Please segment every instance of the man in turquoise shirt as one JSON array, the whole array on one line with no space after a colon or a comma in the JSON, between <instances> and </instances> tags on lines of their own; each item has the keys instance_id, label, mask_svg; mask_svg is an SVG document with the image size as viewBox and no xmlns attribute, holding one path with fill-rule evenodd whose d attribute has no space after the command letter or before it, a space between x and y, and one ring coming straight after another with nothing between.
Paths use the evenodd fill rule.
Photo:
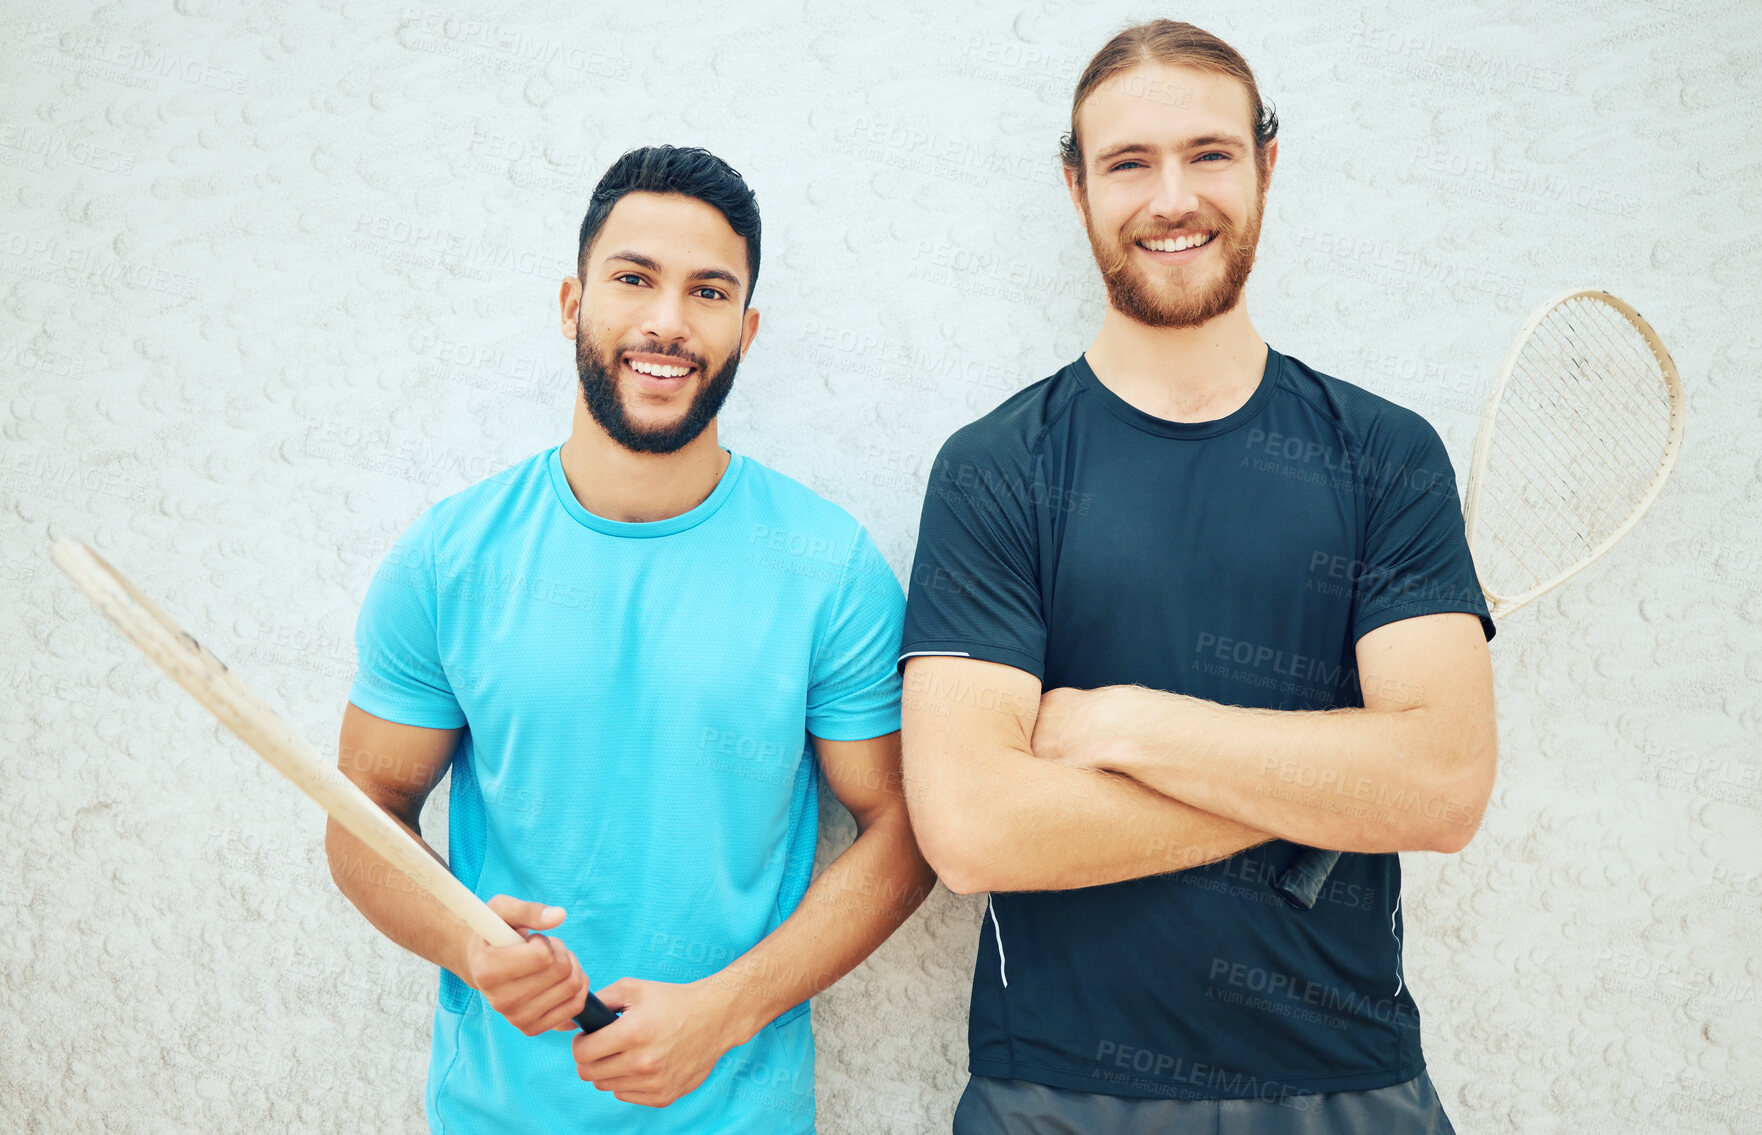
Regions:
<instances>
[{"instance_id":1,"label":"man in turquoise shirt","mask_svg":"<svg viewBox=\"0 0 1762 1135\"><path fill-rule=\"evenodd\" d=\"M359 666L342 726L339 767L418 837L422 802L450 766L449 859L452 871L528 938L522 945L491 948L332 823L326 849L338 887L391 939L442 967L425 1109L435 1132L793 1132L813 1130L813 1046L807 1000L859 963L913 911L934 881L912 838L899 776L901 586L859 522L803 485L718 444L715 418L760 321L749 300L759 267L759 217L751 192L735 171L706 151L657 146L625 154L597 186L581 229L578 274L561 283L561 330L574 341L582 389L569 439L432 506L405 532L372 581L356 627ZM816 840L816 769L857 821L857 840L809 884ZM570 1039L591 980L619 1021Z\"/></svg>"}]
</instances>

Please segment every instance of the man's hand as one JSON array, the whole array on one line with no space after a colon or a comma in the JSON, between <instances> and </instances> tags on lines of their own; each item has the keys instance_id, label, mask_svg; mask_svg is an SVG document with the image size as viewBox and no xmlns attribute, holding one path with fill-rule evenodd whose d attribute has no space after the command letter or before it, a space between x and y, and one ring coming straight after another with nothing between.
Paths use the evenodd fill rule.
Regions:
<instances>
[{"instance_id":1,"label":"man's hand","mask_svg":"<svg viewBox=\"0 0 1762 1135\"><path fill-rule=\"evenodd\" d=\"M1074 767L1120 772L1126 764L1130 749L1131 704L1140 687L1117 685L1090 689L1056 688L1042 692L1031 743L1034 756Z\"/></svg>"},{"instance_id":2,"label":"man's hand","mask_svg":"<svg viewBox=\"0 0 1762 1135\"><path fill-rule=\"evenodd\" d=\"M573 953L556 940L528 931L553 928L564 922L564 910L497 894L487 902L491 909L528 939L521 944L494 948L473 934L466 950L467 973L460 975L486 998L493 1008L529 1037L550 1030L575 1030L572 1018L584 1008L589 989L588 980Z\"/></svg>"},{"instance_id":3,"label":"man's hand","mask_svg":"<svg viewBox=\"0 0 1762 1135\"><path fill-rule=\"evenodd\" d=\"M752 1031L739 1028L728 991L713 984L713 978L681 985L625 977L599 991L598 997L613 1011L623 1010L620 1020L595 1032L575 1037L573 1051L580 1078L626 1102L662 1108L701 1085L728 1049L749 1039Z\"/></svg>"}]
</instances>

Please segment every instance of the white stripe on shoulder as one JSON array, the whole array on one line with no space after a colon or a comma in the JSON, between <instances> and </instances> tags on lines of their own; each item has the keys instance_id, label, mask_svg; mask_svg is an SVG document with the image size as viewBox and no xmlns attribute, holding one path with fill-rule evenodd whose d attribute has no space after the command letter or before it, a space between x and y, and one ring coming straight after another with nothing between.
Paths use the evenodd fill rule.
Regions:
<instances>
[{"instance_id":1,"label":"white stripe on shoulder","mask_svg":"<svg viewBox=\"0 0 1762 1135\"><path fill-rule=\"evenodd\" d=\"M960 651L915 651L900 655L896 660L896 664L908 658L920 656L936 656L971 657L970 652Z\"/></svg>"}]
</instances>

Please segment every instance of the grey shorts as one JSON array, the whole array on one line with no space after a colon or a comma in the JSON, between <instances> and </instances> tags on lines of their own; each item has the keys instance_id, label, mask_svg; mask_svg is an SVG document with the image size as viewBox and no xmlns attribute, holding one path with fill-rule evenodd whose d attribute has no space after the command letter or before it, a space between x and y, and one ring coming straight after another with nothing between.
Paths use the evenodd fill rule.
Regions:
<instances>
[{"instance_id":1,"label":"grey shorts","mask_svg":"<svg viewBox=\"0 0 1762 1135\"><path fill-rule=\"evenodd\" d=\"M953 1117L953 1135L1223 1135L1455 1135L1428 1076L1424 1073L1403 1083L1375 1089L1293 1096L1277 1101L1254 1099L1194 1100L1125 1097L1079 1092L1024 1081L971 1076Z\"/></svg>"}]
</instances>

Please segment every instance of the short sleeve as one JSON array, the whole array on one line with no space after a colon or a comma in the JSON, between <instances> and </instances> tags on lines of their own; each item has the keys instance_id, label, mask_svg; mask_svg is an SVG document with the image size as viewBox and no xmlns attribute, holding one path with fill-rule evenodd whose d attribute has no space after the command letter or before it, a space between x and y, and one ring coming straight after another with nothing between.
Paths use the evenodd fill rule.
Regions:
<instances>
[{"instance_id":1,"label":"short sleeve","mask_svg":"<svg viewBox=\"0 0 1762 1135\"><path fill-rule=\"evenodd\" d=\"M466 724L465 716L455 697L441 661L436 620L437 594L431 536L431 511L408 528L382 562L370 584L355 626L357 669L348 700L371 715L398 723L431 728L456 728Z\"/></svg>"},{"instance_id":2,"label":"short sleeve","mask_svg":"<svg viewBox=\"0 0 1762 1135\"><path fill-rule=\"evenodd\" d=\"M865 528L859 526L842 574L831 617L813 654L805 725L813 736L828 740L862 740L892 733L900 728L901 681L894 665L903 621L905 595L896 577Z\"/></svg>"},{"instance_id":3,"label":"short sleeve","mask_svg":"<svg viewBox=\"0 0 1762 1135\"><path fill-rule=\"evenodd\" d=\"M1361 460L1367 519L1363 562L1354 584L1353 641L1379 626L1417 616L1445 612L1471 613L1479 617L1488 641L1496 632L1479 583L1465 533L1463 515L1452 464L1438 432L1420 416L1404 410L1380 423L1379 435Z\"/></svg>"},{"instance_id":4,"label":"short sleeve","mask_svg":"<svg viewBox=\"0 0 1762 1135\"><path fill-rule=\"evenodd\" d=\"M970 426L945 442L935 462L922 509L898 666L914 655L957 655L1006 664L1044 679L1046 630L1037 578L1038 530L1030 499L1036 481L1028 454L1012 452L1014 443L1003 443L1003 452L990 451L969 437Z\"/></svg>"}]
</instances>

